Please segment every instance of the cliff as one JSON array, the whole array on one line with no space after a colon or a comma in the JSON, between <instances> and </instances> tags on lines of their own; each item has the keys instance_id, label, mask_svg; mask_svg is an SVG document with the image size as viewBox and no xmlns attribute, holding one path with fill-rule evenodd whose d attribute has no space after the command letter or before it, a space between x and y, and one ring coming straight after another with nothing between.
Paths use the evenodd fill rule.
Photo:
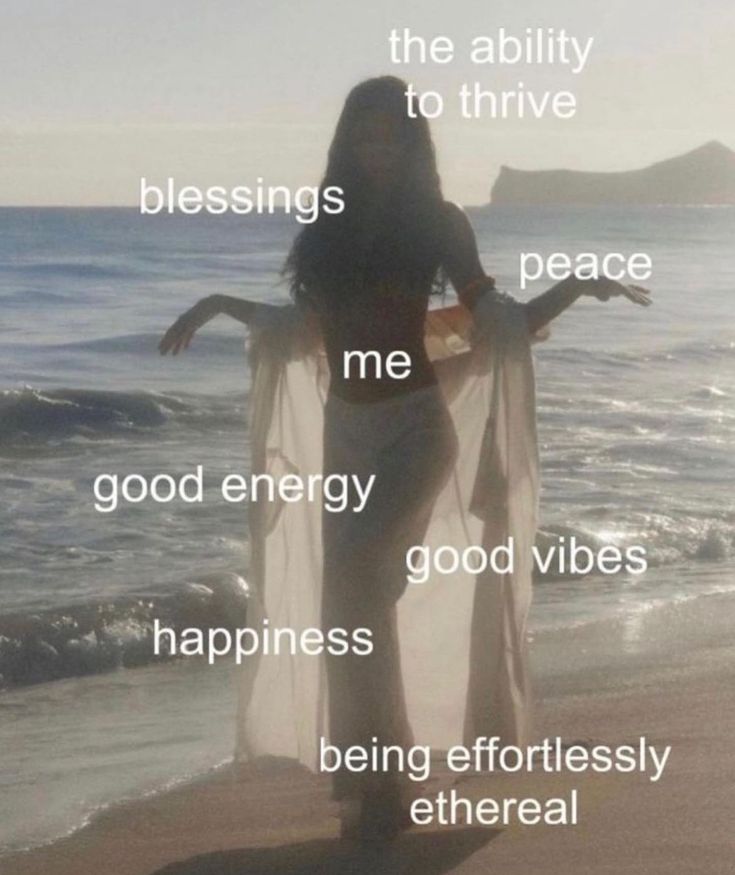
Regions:
<instances>
[{"instance_id":1,"label":"cliff","mask_svg":"<svg viewBox=\"0 0 735 875\"><path fill-rule=\"evenodd\" d=\"M712 141L687 153L636 170L617 172L587 172L568 170L550 170L528 171L502 166L491 192L491 203L499 204L735 204L735 152L717 141Z\"/></svg>"}]
</instances>

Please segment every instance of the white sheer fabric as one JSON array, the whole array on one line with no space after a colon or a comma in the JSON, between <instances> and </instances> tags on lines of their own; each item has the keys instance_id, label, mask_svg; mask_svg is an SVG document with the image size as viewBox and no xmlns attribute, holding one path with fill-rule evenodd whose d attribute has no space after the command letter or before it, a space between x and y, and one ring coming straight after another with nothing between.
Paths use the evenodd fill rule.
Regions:
<instances>
[{"instance_id":1,"label":"white sheer fabric","mask_svg":"<svg viewBox=\"0 0 735 875\"><path fill-rule=\"evenodd\" d=\"M448 483L437 499L424 544L433 549L448 544L460 551L473 544L489 549L514 539L514 573L433 575L426 584L410 584L398 605L402 665L409 717L416 742L440 749L483 735L499 735L505 743L523 744L529 735L530 695L527 662L526 627L531 598L532 548L537 525L538 473L533 365L524 309L509 296L498 293L482 297L474 312L473 326L466 311L458 306L429 312L426 340L459 440L458 460ZM311 474L321 472L324 412L329 376L322 347L309 336L295 307L263 307L252 330L253 390L251 408L252 463L254 472ZM292 757L312 769L317 769L320 735L328 739L326 674L323 657L287 654L253 657L242 667L236 753L239 760L266 755ZM257 628L266 616L271 627L321 627L321 508L313 502L250 505L252 556L250 579L254 592L248 620Z\"/></svg>"}]
</instances>

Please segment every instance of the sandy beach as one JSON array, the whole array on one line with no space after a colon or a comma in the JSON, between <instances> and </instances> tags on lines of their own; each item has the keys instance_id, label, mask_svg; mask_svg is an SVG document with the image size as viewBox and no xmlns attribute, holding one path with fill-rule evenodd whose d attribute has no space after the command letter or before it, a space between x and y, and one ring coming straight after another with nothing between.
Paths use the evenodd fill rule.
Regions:
<instances>
[{"instance_id":1,"label":"sandy beach","mask_svg":"<svg viewBox=\"0 0 735 875\"><path fill-rule=\"evenodd\" d=\"M734 609L731 598L714 596L654 612L641 619L634 643L629 623L608 631L603 643L590 627L562 641L542 637L536 644L536 659L546 660L563 646L569 664L539 690L538 737L559 735L567 741L611 744L633 743L643 734L652 744L673 746L670 761L656 784L645 775L550 774L461 776L435 769L427 794L454 787L470 799L507 796L547 798L579 790L579 824L575 826L512 826L502 829L457 826L416 828L387 849L361 849L337 838L338 826L325 777L286 765L261 768L228 766L203 779L145 799L112 807L69 838L1 860L3 875L84 875L106 871L118 875L233 875L237 873L476 873L492 871L509 875L587 873L724 875L731 872L735 845L731 825L735 767L735 698L732 694L735 647L727 640Z\"/></svg>"},{"instance_id":2,"label":"sandy beach","mask_svg":"<svg viewBox=\"0 0 735 875\"><path fill-rule=\"evenodd\" d=\"M735 875L735 132L728 81L735 79L735 4L621 0L600 10L588 2L401 2L36 2L3 0L0 33L0 337L0 875Z\"/></svg>"}]
</instances>

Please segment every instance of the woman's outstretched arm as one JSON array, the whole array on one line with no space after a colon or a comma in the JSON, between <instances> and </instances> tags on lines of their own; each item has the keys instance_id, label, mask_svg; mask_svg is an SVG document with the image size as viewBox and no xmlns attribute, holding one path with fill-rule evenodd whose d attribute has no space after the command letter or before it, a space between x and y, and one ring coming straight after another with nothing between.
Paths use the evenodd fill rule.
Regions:
<instances>
[{"instance_id":1,"label":"woman's outstretched arm","mask_svg":"<svg viewBox=\"0 0 735 875\"><path fill-rule=\"evenodd\" d=\"M553 320L582 296L591 296L604 301L616 296L623 296L638 304L645 306L650 304L650 292L641 286L626 285L606 277L595 279L581 279L572 274L525 304L527 322L531 333L537 332Z\"/></svg>"},{"instance_id":2,"label":"woman's outstretched arm","mask_svg":"<svg viewBox=\"0 0 735 875\"><path fill-rule=\"evenodd\" d=\"M460 207L447 202L446 251L443 264L462 303L471 310L485 292L495 286L494 279L486 274L480 261L474 232L466 215ZM571 275L524 305L529 331L534 334L544 327L581 297L588 295L604 301L615 296L625 296L637 304L650 305L649 291L639 286L628 285L603 277L596 279L582 279Z\"/></svg>"},{"instance_id":3,"label":"woman's outstretched arm","mask_svg":"<svg viewBox=\"0 0 735 875\"><path fill-rule=\"evenodd\" d=\"M163 355L171 351L174 356L188 347L195 332L216 316L220 314L225 314L247 325L251 322L257 307L263 307L270 306L221 294L213 294L200 300L192 307L180 316L166 331L159 344L159 351Z\"/></svg>"}]
</instances>

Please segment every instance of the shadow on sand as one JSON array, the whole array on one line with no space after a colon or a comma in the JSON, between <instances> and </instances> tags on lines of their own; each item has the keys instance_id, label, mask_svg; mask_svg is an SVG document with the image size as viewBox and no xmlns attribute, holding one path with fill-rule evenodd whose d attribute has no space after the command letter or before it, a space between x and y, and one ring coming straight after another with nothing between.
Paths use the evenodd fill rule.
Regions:
<instances>
[{"instance_id":1,"label":"shadow on sand","mask_svg":"<svg viewBox=\"0 0 735 875\"><path fill-rule=\"evenodd\" d=\"M450 871L489 842L499 832L483 828L465 828L439 832L405 835L392 844L382 847L360 846L334 839L323 839L275 847L247 848L198 855L185 861L169 864L151 875L384 875L436 875Z\"/></svg>"}]
</instances>

